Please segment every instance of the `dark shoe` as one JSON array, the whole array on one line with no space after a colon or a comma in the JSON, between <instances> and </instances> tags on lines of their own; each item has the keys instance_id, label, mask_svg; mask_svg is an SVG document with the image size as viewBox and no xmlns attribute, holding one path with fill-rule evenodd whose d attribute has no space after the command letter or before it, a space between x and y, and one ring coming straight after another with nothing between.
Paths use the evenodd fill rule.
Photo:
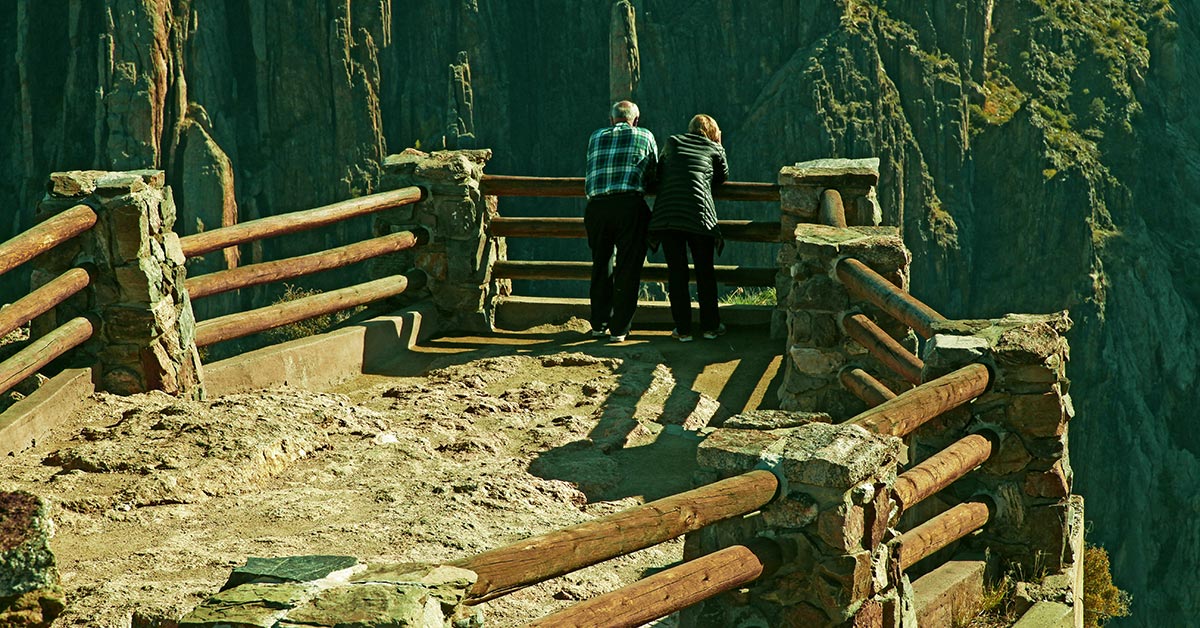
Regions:
<instances>
[{"instance_id":1,"label":"dark shoe","mask_svg":"<svg viewBox=\"0 0 1200 628\"><path fill-rule=\"evenodd\" d=\"M716 330L709 331L703 332L703 337L706 339L716 339L719 335L724 335L727 331L726 327L722 322Z\"/></svg>"}]
</instances>

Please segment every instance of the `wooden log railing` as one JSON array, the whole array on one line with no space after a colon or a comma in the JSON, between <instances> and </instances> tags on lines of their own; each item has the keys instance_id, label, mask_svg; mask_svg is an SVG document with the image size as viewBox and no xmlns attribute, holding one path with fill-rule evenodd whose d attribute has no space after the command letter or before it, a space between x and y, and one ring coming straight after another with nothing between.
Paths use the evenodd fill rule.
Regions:
<instances>
[{"instance_id":1,"label":"wooden log railing","mask_svg":"<svg viewBox=\"0 0 1200 628\"><path fill-rule=\"evenodd\" d=\"M73 268L11 304L0 309L0 337L7 334L53 308L89 285L90 279L87 271L80 268Z\"/></svg>"},{"instance_id":2,"label":"wooden log railing","mask_svg":"<svg viewBox=\"0 0 1200 628\"><path fill-rule=\"evenodd\" d=\"M757 539L744 545L734 545L657 573L623 588L587 600L527 624L525 628L634 628L773 573L782 561L779 546L768 539Z\"/></svg>"},{"instance_id":3,"label":"wooden log railing","mask_svg":"<svg viewBox=\"0 0 1200 628\"><path fill-rule=\"evenodd\" d=\"M843 228L848 227L847 223L843 201L839 192L834 189L827 189L822 192L820 199L819 220L820 224Z\"/></svg>"},{"instance_id":4,"label":"wooden log railing","mask_svg":"<svg viewBox=\"0 0 1200 628\"><path fill-rule=\"evenodd\" d=\"M583 218L573 217L512 217L500 216L491 219L489 223L489 233L494 236L516 238L586 238L586 232ZM728 241L757 242L782 242L780 222L740 220L721 220L717 222L724 239Z\"/></svg>"},{"instance_id":5,"label":"wooden log railing","mask_svg":"<svg viewBox=\"0 0 1200 628\"><path fill-rule=\"evenodd\" d=\"M591 262L561 262L501 260L494 263L492 269L493 277L499 279L544 280L590 280L592 270ZM715 274L718 282L743 286L774 286L778 269L763 267L715 266ZM668 280L668 269L666 264L644 264L641 281L664 282ZM694 272L690 280L694 281Z\"/></svg>"},{"instance_id":6,"label":"wooden log railing","mask_svg":"<svg viewBox=\"0 0 1200 628\"><path fill-rule=\"evenodd\" d=\"M851 258L842 258L836 265L836 275L851 292L871 302L891 316L912 328L924 338L932 337L934 323L946 320L944 316L902 290L858 260Z\"/></svg>"},{"instance_id":7,"label":"wooden log railing","mask_svg":"<svg viewBox=\"0 0 1200 628\"><path fill-rule=\"evenodd\" d=\"M478 579L468 592L466 603L473 604L495 598L517 589L549 579L619 556L655 545L719 521L756 511L774 498L779 486L778 480L770 471L756 470L595 520L528 539L451 563L478 573Z\"/></svg>"},{"instance_id":8,"label":"wooden log railing","mask_svg":"<svg viewBox=\"0 0 1200 628\"><path fill-rule=\"evenodd\" d=\"M915 563L985 525L989 519L989 507L981 502L966 502L956 506L903 534L897 540L896 559L901 570L906 570Z\"/></svg>"},{"instance_id":9,"label":"wooden log railing","mask_svg":"<svg viewBox=\"0 0 1200 628\"><path fill-rule=\"evenodd\" d=\"M842 326L848 336L857 342L895 373L907 381L915 385L922 383L923 362L909 351L861 312L842 317Z\"/></svg>"},{"instance_id":10,"label":"wooden log railing","mask_svg":"<svg viewBox=\"0 0 1200 628\"><path fill-rule=\"evenodd\" d=\"M188 278L184 284L192 300L239 289L294 278L327 270L339 268L371 258L410 249L429 241L429 232L424 228L418 228L411 231L404 231L312 254L250 265Z\"/></svg>"},{"instance_id":11,"label":"wooden log railing","mask_svg":"<svg viewBox=\"0 0 1200 628\"><path fill-rule=\"evenodd\" d=\"M311 318L347 309L399 295L410 289L420 289L426 285L427 276L422 270L412 270L405 274L388 277L253 310L219 317L201 322L196 327L195 343L199 347L242 337Z\"/></svg>"},{"instance_id":12,"label":"wooden log railing","mask_svg":"<svg viewBox=\"0 0 1200 628\"><path fill-rule=\"evenodd\" d=\"M187 236L180 239L184 255L190 258L214 251L254 241L298 232L324 226L352 218L417 202L424 198L422 188L412 186L351 199L312 209L288 213L250 221Z\"/></svg>"},{"instance_id":13,"label":"wooden log railing","mask_svg":"<svg viewBox=\"0 0 1200 628\"><path fill-rule=\"evenodd\" d=\"M0 364L0 394L7 392L22 381L68 351L86 342L94 333L93 325L86 317L76 317L41 337L32 341L28 345Z\"/></svg>"},{"instance_id":14,"label":"wooden log railing","mask_svg":"<svg viewBox=\"0 0 1200 628\"><path fill-rule=\"evenodd\" d=\"M41 222L30 229L0 244L0 275L7 272L42 253L47 251L85 232L96 224L97 216L93 209L85 205L77 205Z\"/></svg>"},{"instance_id":15,"label":"wooden log railing","mask_svg":"<svg viewBox=\"0 0 1200 628\"><path fill-rule=\"evenodd\" d=\"M898 396L878 380L860 368L849 368L843 370L839 375L839 379L845 388L854 394L870 408L877 406Z\"/></svg>"},{"instance_id":16,"label":"wooden log railing","mask_svg":"<svg viewBox=\"0 0 1200 628\"><path fill-rule=\"evenodd\" d=\"M486 195L501 196L563 197L581 198L585 196L584 177L536 177L486 174L480 181L481 192ZM718 200L779 202L779 186L775 184L754 182L731 182L713 187L713 197Z\"/></svg>"},{"instance_id":17,"label":"wooden log railing","mask_svg":"<svg viewBox=\"0 0 1200 628\"><path fill-rule=\"evenodd\" d=\"M907 510L924 499L938 492L980 465L990 457L993 447L991 440L980 434L971 434L957 441L945 449L898 476L893 487L893 492L902 512Z\"/></svg>"},{"instance_id":18,"label":"wooden log railing","mask_svg":"<svg viewBox=\"0 0 1200 628\"><path fill-rule=\"evenodd\" d=\"M987 389L991 377L986 366L976 363L962 368L909 390L852 418L847 422L859 425L872 432L902 437L910 433L926 422L977 397Z\"/></svg>"}]
</instances>

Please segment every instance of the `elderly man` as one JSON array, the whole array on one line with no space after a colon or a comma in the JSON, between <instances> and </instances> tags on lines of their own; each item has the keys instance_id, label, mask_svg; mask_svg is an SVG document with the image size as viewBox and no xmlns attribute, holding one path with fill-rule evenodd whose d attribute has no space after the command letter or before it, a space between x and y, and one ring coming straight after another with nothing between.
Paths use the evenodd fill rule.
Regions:
<instances>
[{"instance_id":1,"label":"elderly man","mask_svg":"<svg viewBox=\"0 0 1200 628\"><path fill-rule=\"evenodd\" d=\"M593 132L588 143L585 189L588 200L585 212L585 225L592 256L592 274L590 291L592 335L598 337L608 333L612 342L623 342L629 332L637 303L640 279L646 251L646 231L651 212L644 198L645 192L655 184L658 154L656 141L652 133L637 126L640 115L637 105L629 101L620 101L611 106L610 125Z\"/></svg>"}]
</instances>

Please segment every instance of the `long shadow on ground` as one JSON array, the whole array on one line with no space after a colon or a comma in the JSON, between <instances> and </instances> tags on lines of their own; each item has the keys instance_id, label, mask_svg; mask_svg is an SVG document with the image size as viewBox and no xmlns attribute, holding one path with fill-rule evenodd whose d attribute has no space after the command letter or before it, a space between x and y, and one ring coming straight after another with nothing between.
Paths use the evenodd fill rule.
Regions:
<instances>
[{"instance_id":1,"label":"long shadow on ground","mask_svg":"<svg viewBox=\"0 0 1200 628\"><path fill-rule=\"evenodd\" d=\"M617 385L602 402L598 418L586 438L538 453L530 465L529 472L540 477L573 482L584 492L589 502L616 500L634 496L649 501L692 489L696 450L703 428L719 426L727 417L747 410L776 408L783 350L782 341L771 339L766 329L735 328L722 338L682 343L671 339L668 332L637 332L625 343L611 344L605 339L594 339L582 331L557 328L551 331L500 331L485 335L446 336L428 341L372 374L394 377L419 377L431 368L462 364L488 357L517 354L539 357L576 352L598 358L618 358L623 361L616 369Z\"/></svg>"}]
</instances>

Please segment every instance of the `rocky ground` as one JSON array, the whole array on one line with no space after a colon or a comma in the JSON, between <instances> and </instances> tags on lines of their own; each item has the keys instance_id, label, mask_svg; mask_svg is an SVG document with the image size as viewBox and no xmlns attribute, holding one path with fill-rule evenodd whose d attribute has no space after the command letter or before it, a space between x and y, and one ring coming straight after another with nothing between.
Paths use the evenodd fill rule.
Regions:
<instances>
[{"instance_id":1,"label":"rocky ground","mask_svg":"<svg viewBox=\"0 0 1200 628\"><path fill-rule=\"evenodd\" d=\"M32 449L0 461L0 490L28 490L50 501L57 532L53 545L70 606L55 626L126 627L177 619L219 588L231 570L249 558L313 554L349 555L369 563L451 560L691 488L694 451L703 427L775 396L765 390L778 357L763 333L735 332L718 340L681 345L662 333L638 335L618 347L590 339L579 320L566 325L492 337L440 339L397 362L395 372L365 376L334 391L269 390L191 403L155 393L126 397L101 394L69 424ZM511 626L613 588L678 559L682 542L671 542L485 603L486 626Z\"/></svg>"}]
</instances>

